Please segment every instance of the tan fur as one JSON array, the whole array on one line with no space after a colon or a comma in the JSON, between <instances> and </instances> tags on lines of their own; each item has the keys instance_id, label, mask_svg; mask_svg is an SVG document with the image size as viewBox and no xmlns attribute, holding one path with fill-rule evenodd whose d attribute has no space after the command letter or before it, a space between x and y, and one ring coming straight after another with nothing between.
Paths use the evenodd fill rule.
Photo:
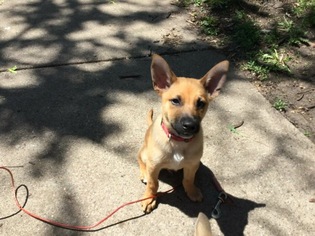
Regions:
<instances>
[{"instance_id":1,"label":"tan fur","mask_svg":"<svg viewBox=\"0 0 315 236\"><path fill-rule=\"evenodd\" d=\"M147 118L147 122L148 126L151 126L153 122L153 109L149 109L151 110L148 112Z\"/></svg>"},{"instance_id":2,"label":"tan fur","mask_svg":"<svg viewBox=\"0 0 315 236\"><path fill-rule=\"evenodd\" d=\"M194 236L212 236L211 228L209 220L206 216L206 215L200 212L197 219L196 223Z\"/></svg>"},{"instance_id":3,"label":"tan fur","mask_svg":"<svg viewBox=\"0 0 315 236\"><path fill-rule=\"evenodd\" d=\"M153 122L153 110L150 110L147 117L147 122L149 126L146 133L144 142L138 153L138 161L140 169L140 179L147 182L144 198L154 196L158 190L158 176L161 169L169 169L176 170L183 169L184 173L183 182L184 189L188 196L193 201L201 201L203 197L201 191L194 185L195 174L199 166L201 157L203 152L203 133L201 125L190 142L179 142L168 138L161 126L162 119L169 131L173 133L180 133L173 127L181 125L180 120L183 116L188 117L194 117L200 122L206 114L210 100L219 94L219 90L223 85L228 69L228 62L226 61L219 63L214 67L203 77L199 80L191 78L177 77L172 71L164 59L157 55L153 55L151 67L153 86L157 93L161 96L162 104L162 113ZM143 211L149 214L156 206L156 199L152 198L142 202ZM174 105L172 101L175 98L180 98L180 106ZM205 104L201 107L197 107L197 100Z\"/></svg>"}]
</instances>

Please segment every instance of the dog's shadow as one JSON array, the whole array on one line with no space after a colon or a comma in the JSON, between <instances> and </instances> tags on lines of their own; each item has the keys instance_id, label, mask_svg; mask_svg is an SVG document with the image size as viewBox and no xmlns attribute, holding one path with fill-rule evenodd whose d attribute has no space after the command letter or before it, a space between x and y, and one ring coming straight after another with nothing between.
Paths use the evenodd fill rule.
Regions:
<instances>
[{"instance_id":1,"label":"dog's shadow","mask_svg":"<svg viewBox=\"0 0 315 236\"><path fill-rule=\"evenodd\" d=\"M218 193L213 184L213 174L211 170L201 163L201 164L196 175L196 185L201 189L204 198L201 203L195 203L189 200L181 184L183 174L182 170L175 172L164 170L160 172L159 180L168 184L174 187L176 187L174 191L168 194L163 195L158 198L158 204L167 204L176 207L190 217L197 217L198 213L201 212L205 213L210 220L212 211L218 200ZM235 236L240 235L244 235L244 230L248 222L248 213L256 208L265 207L265 204L255 202L250 200L238 198L234 196L231 196L233 203L221 205L222 215L217 221L221 231L225 236L231 235Z\"/></svg>"}]
</instances>

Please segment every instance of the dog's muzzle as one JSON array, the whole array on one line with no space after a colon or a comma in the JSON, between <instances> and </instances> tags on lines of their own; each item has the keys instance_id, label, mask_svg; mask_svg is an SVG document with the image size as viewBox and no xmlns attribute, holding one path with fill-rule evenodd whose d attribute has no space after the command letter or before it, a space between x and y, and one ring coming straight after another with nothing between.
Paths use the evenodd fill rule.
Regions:
<instances>
[{"instance_id":1,"label":"dog's muzzle","mask_svg":"<svg viewBox=\"0 0 315 236\"><path fill-rule=\"evenodd\" d=\"M172 127L176 132L178 135L184 138L189 138L193 136L200 131L200 123L201 119L197 117L183 116L185 117L182 117L175 122Z\"/></svg>"}]
</instances>

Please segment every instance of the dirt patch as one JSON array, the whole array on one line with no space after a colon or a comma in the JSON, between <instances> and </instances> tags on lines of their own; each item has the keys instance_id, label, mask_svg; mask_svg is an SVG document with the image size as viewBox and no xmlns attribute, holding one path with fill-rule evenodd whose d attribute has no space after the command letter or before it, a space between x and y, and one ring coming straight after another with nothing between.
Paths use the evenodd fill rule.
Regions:
<instances>
[{"instance_id":1,"label":"dirt patch","mask_svg":"<svg viewBox=\"0 0 315 236\"><path fill-rule=\"evenodd\" d=\"M261 93L273 106L308 138L315 143L315 31L315 3L311 9L303 8L301 4L310 4L303 0L297 1L227 1L213 0L211 1L178 1L181 6L186 8L190 17L188 21L192 27L198 27L200 31L200 37L212 46L222 50L241 72L247 78L252 82ZM313 20L309 25L304 24L307 18Z\"/></svg>"},{"instance_id":2,"label":"dirt patch","mask_svg":"<svg viewBox=\"0 0 315 236\"><path fill-rule=\"evenodd\" d=\"M291 55L295 57L294 62L289 64L292 74L291 76L279 74L273 75L273 79L266 81L261 81L253 79L252 82L271 104L274 104L279 99L283 100L287 106L283 111L279 111L285 117L295 126L308 137L311 141L315 143L315 67L313 62L310 62L308 58L312 58L315 62L315 49L304 46L295 50L305 56L298 57Z\"/></svg>"}]
</instances>

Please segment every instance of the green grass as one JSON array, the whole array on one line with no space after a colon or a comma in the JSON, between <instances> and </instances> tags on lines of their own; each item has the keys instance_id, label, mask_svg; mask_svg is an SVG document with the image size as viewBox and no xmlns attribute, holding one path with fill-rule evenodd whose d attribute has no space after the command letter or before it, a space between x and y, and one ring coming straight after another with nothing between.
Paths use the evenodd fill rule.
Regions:
<instances>
[{"instance_id":1,"label":"green grass","mask_svg":"<svg viewBox=\"0 0 315 236\"><path fill-rule=\"evenodd\" d=\"M249 71L255 75L259 80L268 80L270 72L292 73L287 63L291 60L284 46L280 48L279 42L284 42L284 45L299 45L306 42L305 38L306 30L304 26L295 24L293 21L284 17L276 23L277 27L264 34L252 19L243 11L236 11L234 19L235 25L235 29L232 36L233 40L243 52L246 52L245 63L242 64L241 69Z\"/></svg>"},{"instance_id":2,"label":"green grass","mask_svg":"<svg viewBox=\"0 0 315 236\"><path fill-rule=\"evenodd\" d=\"M239 133L233 125L228 125L228 127L229 131L235 134L239 134Z\"/></svg>"},{"instance_id":3,"label":"green grass","mask_svg":"<svg viewBox=\"0 0 315 236\"><path fill-rule=\"evenodd\" d=\"M242 64L241 69L244 70L251 72L252 74L260 80L265 80L269 78L269 76L270 72L274 72L291 73L290 69L286 63L292 59L283 51L279 51L276 49L271 50L271 49L264 52L260 51L256 54L251 56L251 59L247 60L246 62Z\"/></svg>"},{"instance_id":4,"label":"green grass","mask_svg":"<svg viewBox=\"0 0 315 236\"><path fill-rule=\"evenodd\" d=\"M261 80L265 80L269 78L268 77L270 70L268 67L260 64L255 60L249 60L241 66L241 69L244 70L250 71L255 76L259 79Z\"/></svg>"},{"instance_id":5,"label":"green grass","mask_svg":"<svg viewBox=\"0 0 315 236\"><path fill-rule=\"evenodd\" d=\"M9 67L8 72L13 73L17 73L16 69L17 71L17 66L14 66L10 68Z\"/></svg>"},{"instance_id":6,"label":"green grass","mask_svg":"<svg viewBox=\"0 0 315 236\"><path fill-rule=\"evenodd\" d=\"M216 39L222 47L226 46L240 63L241 69L249 71L258 79L263 80L272 78L269 74L273 72L291 74L289 63L296 55L290 54L292 50L289 51L290 47L301 46L301 44L308 44L307 38L307 34L310 27L315 27L315 0L296 0L288 4L289 7L279 15L275 15L270 18L271 22L267 28L257 20L260 17L256 17L259 13L255 6L257 1L249 1L253 7L249 7L241 1L231 0L181 0L180 2L198 7L200 10L196 18L203 33Z\"/></svg>"},{"instance_id":7,"label":"green grass","mask_svg":"<svg viewBox=\"0 0 315 236\"><path fill-rule=\"evenodd\" d=\"M269 48L275 49L279 47L279 34L276 29L273 29L268 32L264 33L261 34L261 37L263 44L268 45Z\"/></svg>"},{"instance_id":8,"label":"green grass","mask_svg":"<svg viewBox=\"0 0 315 236\"><path fill-rule=\"evenodd\" d=\"M276 49L272 49L274 50L268 50L265 52L259 52L258 55L258 60L260 60L265 64L267 65L271 72L272 71L277 71L290 73L291 72L289 66L288 68L287 62L290 61L290 57L288 56L287 55L285 51L279 51Z\"/></svg>"},{"instance_id":9,"label":"green grass","mask_svg":"<svg viewBox=\"0 0 315 236\"><path fill-rule=\"evenodd\" d=\"M228 7L229 5L230 3L231 5L232 0L208 0L207 3L210 7L215 8L219 8L223 9Z\"/></svg>"},{"instance_id":10,"label":"green grass","mask_svg":"<svg viewBox=\"0 0 315 236\"><path fill-rule=\"evenodd\" d=\"M192 0L192 2L193 2L195 6L200 6L206 2L206 0Z\"/></svg>"},{"instance_id":11,"label":"green grass","mask_svg":"<svg viewBox=\"0 0 315 236\"><path fill-rule=\"evenodd\" d=\"M279 98L276 98L276 99L273 105L274 108L279 111L286 111L286 110L288 106L286 102Z\"/></svg>"},{"instance_id":12,"label":"green grass","mask_svg":"<svg viewBox=\"0 0 315 236\"><path fill-rule=\"evenodd\" d=\"M297 24L293 22L295 21L288 19L285 17L284 16L282 20L278 22L277 26L278 28L280 37L282 37L288 44L293 45L299 45L306 42L306 28L304 24L303 23Z\"/></svg>"},{"instance_id":13,"label":"green grass","mask_svg":"<svg viewBox=\"0 0 315 236\"><path fill-rule=\"evenodd\" d=\"M254 51L257 47L259 44L261 37L260 30L253 20L250 19L245 12L241 11L236 11L236 16L234 17L235 27L233 34L233 38L236 44L242 49L246 51Z\"/></svg>"},{"instance_id":14,"label":"green grass","mask_svg":"<svg viewBox=\"0 0 315 236\"><path fill-rule=\"evenodd\" d=\"M310 137L314 135L309 131L304 131L304 135L307 137Z\"/></svg>"},{"instance_id":15,"label":"green grass","mask_svg":"<svg viewBox=\"0 0 315 236\"><path fill-rule=\"evenodd\" d=\"M282 31L286 32L290 32L294 26L294 22L292 20L288 20L287 17L283 17L283 20L279 21L278 24L278 28Z\"/></svg>"},{"instance_id":16,"label":"green grass","mask_svg":"<svg viewBox=\"0 0 315 236\"><path fill-rule=\"evenodd\" d=\"M293 7L292 11L296 16L300 18L306 15L304 14L309 11L314 11L315 3L315 1L313 0L297 0Z\"/></svg>"},{"instance_id":17,"label":"green grass","mask_svg":"<svg viewBox=\"0 0 315 236\"><path fill-rule=\"evenodd\" d=\"M193 5L198 7L202 7L207 0L180 0L178 1L179 5L186 7L190 6L188 5Z\"/></svg>"},{"instance_id":18,"label":"green grass","mask_svg":"<svg viewBox=\"0 0 315 236\"><path fill-rule=\"evenodd\" d=\"M218 21L215 17L211 16L210 16L203 18L200 23L202 28L202 31L206 34L211 36L215 36L218 35L219 32L218 27Z\"/></svg>"}]
</instances>

